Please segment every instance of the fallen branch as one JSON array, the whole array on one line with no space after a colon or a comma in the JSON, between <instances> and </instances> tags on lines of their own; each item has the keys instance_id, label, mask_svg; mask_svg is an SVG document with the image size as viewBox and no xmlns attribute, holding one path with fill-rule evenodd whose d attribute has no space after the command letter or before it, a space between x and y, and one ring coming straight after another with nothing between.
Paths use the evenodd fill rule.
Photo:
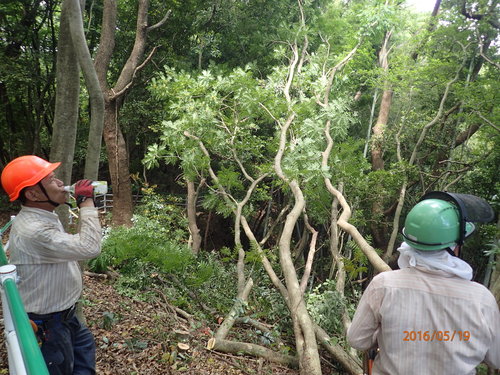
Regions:
<instances>
[{"instance_id":1,"label":"fallen branch","mask_svg":"<svg viewBox=\"0 0 500 375\"><path fill-rule=\"evenodd\" d=\"M166 308L167 308L175 314L178 315L184 319L189 323L192 324L194 323L194 319L192 315L185 311L169 303L167 298L163 292L155 288L155 292L162 297L163 301L163 302L158 301L159 303L164 304Z\"/></svg>"},{"instance_id":2,"label":"fallen branch","mask_svg":"<svg viewBox=\"0 0 500 375\"><path fill-rule=\"evenodd\" d=\"M166 277L170 279L174 284L188 294L191 299L197 302L200 307L206 312L214 316L217 316L217 311L204 304L198 297L197 295L183 285L174 275L170 274L166 274ZM156 278L163 283L168 285L168 282L158 275Z\"/></svg>"},{"instance_id":3,"label":"fallen branch","mask_svg":"<svg viewBox=\"0 0 500 375\"><path fill-rule=\"evenodd\" d=\"M349 355L341 346L331 343L331 339L329 335L318 325L314 323L314 330L319 343L337 360L350 375L355 375L362 374L363 372L361 364L359 360Z\"/></svg>"},{"instance_id":4,"label":"fallen branch","mask_svg":"<svg viewBox=\"0 0 500 375\"><path fill-rule=\"evenodd\" d=\"M249 325L260 331L266 333L264 334L272 335L272 330L266 325L256 320L249 317L239 317L235 320L235 324L248 325ZM277 343L278 345L282 345L282 340L278 337L273 337L273 342Z\"/></svg>"},{"instance_id":5,"label":"fallen branch","mask_svg":"<svg viewBox=\"0 0 500 375\"><path fill-rule=\"evenodd\" d=\"M215 334L215 338L220 339L224 339L227 335L229 331L232 327L238 315L241 310L244 303L246 303L249 294L253 285L253 281L250 277L247 282L242 292L238 297L231 310L226 317Z\"/></svg>"},{"instance_id":6,"label":"fallen branch","mask_svg":"<svg viewBox=\"0 0 500 375\"><path fill-rule=\"evenodd\" d=\"M120 276L118 272L112 270L108 270L103 273L97 273L88 271L84 271L84 275L90 277L100 279L109 279L113 280L118 278Z\"/></svg>"},{"instance_id":7,"label":"fallen branch","mask_svg":"<svg viewBox=\"0 0 500 375\"><path fill-rule=\"evenodd\" d=\"M296 357L279 353L259 345L255 344L233 341L222 339L211 338L207 345L207 350L214 350L227 353L252 355L253 356L263 358L272 362L282 364L292 368L298 368L299 362Z\"/></svg>"},{"instance_id":8,"label":"fallen branch","mask_svg":"<svg viewBox=\"0 0 500 375\"><path fill-rule=\"evenodd\" d=\"M106 274L100 273L96 273L88 271L84 271L84 275L90 277L100 279L107 279L110 277Z\"/></svg>"},{"instance_id":9,"label":"fallen branch","mask_svg":"<svg viewBox=\"0 0 500 375\"><path fill-rule=\"evenodd\" d=\"M271 329L266 325L256 320L249 317L239 317L235 319L235 324L246 324L250 325L259 330L263 332L271 333Z\"/></svg>"}]
</instances>

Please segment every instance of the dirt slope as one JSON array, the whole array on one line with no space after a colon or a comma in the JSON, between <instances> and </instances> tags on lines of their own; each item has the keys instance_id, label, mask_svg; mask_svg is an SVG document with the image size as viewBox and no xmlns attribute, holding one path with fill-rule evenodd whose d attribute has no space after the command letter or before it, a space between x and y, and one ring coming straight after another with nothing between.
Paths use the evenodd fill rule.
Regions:
<instances>
[{"instance_id":1,"label":"dirt slope","mask_svg":"<svg viewBox=\"0 0 500 375\"><path fill-rule=\"evenodd\" d=\"M159 300L149 303L137 301L117 293L110 282L91 277L85 276L85 288L83 302L83 308L88 324L96 339L97 351L97 374L108 375L164 375L169 374L210 375L265 374L298 375L296 371L255 359L213 352L205 349L206 343L211 336L210 328L199 324L194 327L188 327L187 323L172 312L167 304ZM8 374L6 352L2 334L0 341L0 374ZM177 343L184 343L190 347L186 350L180 350ZM182 334L175 334L179 330ZM3 323L0 326L3 332Z\"/></svg>"}]
</instances>

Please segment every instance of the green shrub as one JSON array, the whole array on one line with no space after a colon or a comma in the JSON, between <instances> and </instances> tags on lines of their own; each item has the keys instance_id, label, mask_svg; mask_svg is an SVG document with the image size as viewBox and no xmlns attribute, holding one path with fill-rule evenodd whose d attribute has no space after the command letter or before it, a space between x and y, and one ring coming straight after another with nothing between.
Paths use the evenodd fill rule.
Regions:
<instances>
[{"instance_id":1,"label":"green shrub","mask_svg":"<svg viewBox=\"0 0 500 375\"><path fill-rule=\"evenodd\" d=\"M90 269L95 272L104 272L108 267L121 268L125 262L136 260L148 261L156 265L166 272L177 270L182 271L192 260L192 255L187 246L188 233L187 228L187 222L183 214L183 209L175 197L164 197L155 193L150 189L144 189L144 194L142 202L137 208L133 218L133 228L121 227L107 230L103 239L101 255L89 262Z\"/></svg>"},{"instance_id":2,"label":"green shrub","mask_svg":"<svg viewBox=\"0 0 500 375\"><path fill-rule=\"evenodd\" d=\"M315 322L328 332L335 333L339 336L343 336L344 327L343 329L342 316L343 312L347 307L347 301L335 288L336 285L334 280L326 280L325 282L315 287L311 293L307 297L307 308Z\"/></svg>"}]
</instances>

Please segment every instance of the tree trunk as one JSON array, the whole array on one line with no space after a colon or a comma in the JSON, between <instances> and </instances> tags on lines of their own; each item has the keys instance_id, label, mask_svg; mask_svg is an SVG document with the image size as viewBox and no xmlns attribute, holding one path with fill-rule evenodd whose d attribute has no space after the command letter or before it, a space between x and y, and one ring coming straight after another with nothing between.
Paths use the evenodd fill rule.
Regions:
<instances>
[{"instance_id":1,"label":"tree trunk","mask_svg":"<svg viewBox=\"0 0 500 375\"><path fill-rule=\"evenodd\" d=\"M371 157L372 155L372 170L376 171L384 168L383 152L384 140L383 141L385 128L387 126L392 102L392 91L387 80L384 84L384 89L382 96L378 117L375 126L373 127ZM387 74L389 69L388 58L389 50L388 46L392 33L392 31L387 32L381 49L379 53L379 63L385 74Z\"/></svg>"},{"instance_id":2,"label":"tree trunk","mask_svg":"<svg viewBox=\"0 0 500 375\"><path fill-rule=\"evenodd\" d=\"M106 144L113 195L113 207L112 226L118 226L123 225L130 226L133 211L132 194L129 167L129 158L125 140L119 125L119 112L123 103L124 94L128 91L136 74L149 60L139 63L143 58L148 29L156 28L165 22L168 15L159 23L148 28L148 17L149 0L138 0L138 6L136 28L136 36L134 45L127 61L123 67L114 87L110 89L107 80L107 74L115 44L115 37L117 10L117 0L105 0L104 5L102 30L99 49L96 56L95 66L101 89L104 93L105 106L104 125L104 139Z\"/></svg>"},{"instance_id":3,"label":"tree trunk","mask_svg":"<svg viewBox=\"0 0 500 375\"><path fill-rule=\"evenodd\" d=\"M317 339L322 345L332 356L339 363L346 369L348 374L353 375L361 374L362 370L358 360L350 355L338 344L334 344L326 332L314 322L313 326ZM274 271L272 266L265 253L256 239L244 215L242 215L241 220L242 225L245 232L250 241L254 244L256 249L261 257L262 264L269 276L273 284L283 297L290 311L292 310L291 303L289 296L288 291L282 283L280 279ZM281 212L289 211L287 209Z\"/></svg>"},{"instance_id":4,"label":"tree trunk","mask_svg":"<svg viewBox=\"0 0 500 375\"><path fill-rule=\"evenodd\" d=\"M392 91L389 84L386 80L384 87L378 117L375 125L373 129L371 151L371 163L373 171L384 170L384 161L383 157L385 130L387 126L392 102ZM375 218L371 225L371 230L373 237L375 248L383 248L386 244L385 232L387 227L379 219L384 217L382 202L377 199L372 204L372 217ZM385 36L384 42L379 54L379 63L386 75L389 70L388 58L389 50L388 47L392 33L392 31L388 31Z\"/></svg>"},{"instance_id":5,"label":"tree trunk","mask_svg":"<svg viewBox=\"0 0 500 375\"><path fill-rule=\"evenodd\" d=\"M189 178L185 177L187 188L187 210L188 224L190 232L192 238L191 249L193 254L197 255L200 249L202 239L200 234L200 230L197 224L196 212L196 208L197 194L194 183Z\"/></svg>"},{"instance_id":6,"label":"tree trunk","mask_svg":"<svg viewBox=\"0 0 500 375\"><path fill-rule=\"evenodd\" d=\"M57 80L53 129L51 144L50 161L60 161L61 165L55 172L57 177L64 182L65 185L69 185L72 178L72 170L77 129L80 87L79 66L75 50L72 41L70 31L70 24L68 2L64 1L62 5L59 38L57 48L57 57L56 74ZM59 207L56 211L65 228L68 224L68 207L64 205Z\"/></svg>"},{"instance_id":7,"label":"tree trunk","mask_svg":"<svg viewBox=\"0 0 500 375\"><path fill-rule=\"evenodd\" d=\"M286 218L284 228L279 240L279 246L280 264L281 264L289 299L288 304L294 326L294 331L297 351L299 359L299 367L301 375L321 375L321 367L316 337L313 327L313 323L307 310L291 255L291 239L294 227L305 205L304 197L296 180L289 180L284 174L281 168L281 161L285 148L286 140L288 129L295 117L292 113L281 128L280 145L275 158L275 169L278 177L287 183L294 195L295 201L294 206Z\"/></svg>"},{"instance_id":8,"label":"tree trunk","mask_svg":"<svg viewBox=\"0 0 500 375\"><path fill-rule=\"evenodd\" d=\"M131 226L131 221L133 209L131 184L130 177L128 152L122 132L118 125L117 114L118 110L117 108L118 104L116 100L112 100L105 103L104 136L108 158L110 176L113 195L113 209L112 222L113 226Z\"/></svg>"},{"instance_id":9,"label":"tree trunk","mask_svg":"<svg viewBox=\"0 0 500 375\"><path fill-rule=\"evenodd\" d=\"M84 177L89 179L98 180L98 169L99 165L104 116L104 103L103 96L91 56L86 42L83 25L81 8L78 0L67 0L70 25L70 30L74 48L80 65L82 69L90 99L90 107L91 111L90 122L90 128L88 140L85 166Z\"/></svg>"}]
</instances>

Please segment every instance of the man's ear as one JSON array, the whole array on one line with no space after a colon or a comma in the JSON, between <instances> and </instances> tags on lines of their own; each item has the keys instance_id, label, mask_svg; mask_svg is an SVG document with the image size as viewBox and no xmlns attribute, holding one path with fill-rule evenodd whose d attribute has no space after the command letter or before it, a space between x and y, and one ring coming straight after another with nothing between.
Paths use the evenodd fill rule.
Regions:
<instances>
[{"instance_id":1,"label":"man's ear","mask_svg":"<svg viewBox=\"0 0 500 375\"><path fill-rule=\"evenodd\" d=\"M37 191L34 189L26 189L24 193L26 199L32 201L37 201L39 200L39 196L38 191Z\"/></svg>"}]
</instances>

